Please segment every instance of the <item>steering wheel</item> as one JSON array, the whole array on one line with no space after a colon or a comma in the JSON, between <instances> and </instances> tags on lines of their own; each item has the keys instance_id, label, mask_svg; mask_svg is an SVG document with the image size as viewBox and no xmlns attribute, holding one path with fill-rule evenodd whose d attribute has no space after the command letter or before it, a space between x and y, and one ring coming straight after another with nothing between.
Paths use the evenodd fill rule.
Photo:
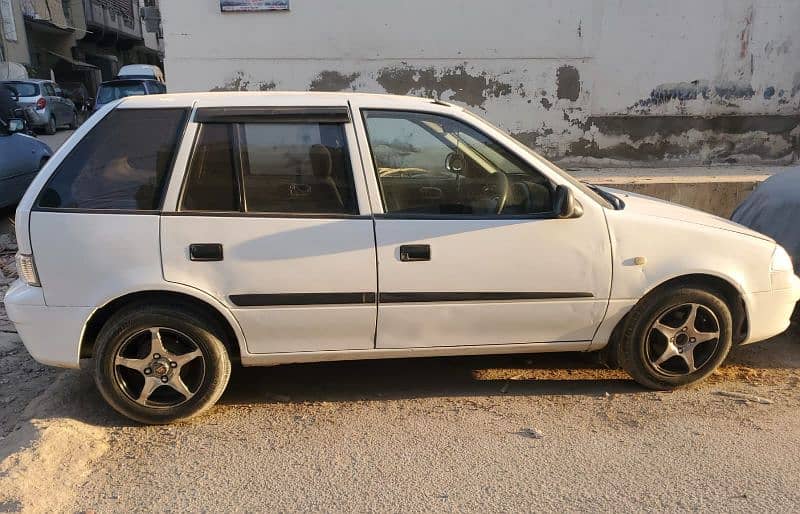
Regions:
<instances>
[{"instance_id":1,"label":"steering wheel","mask_svg":"<svg viewBox=\"0 0 800 514\"><path fill-rule=\"evenodd\" d=\"M500 177L500 181L501 193L496 198L497 203L496 214L501 214L506 205L508 199L510 188L510 182L508 178L504 172L497 170L497 176Z\"/></svg>"}]
</instances>

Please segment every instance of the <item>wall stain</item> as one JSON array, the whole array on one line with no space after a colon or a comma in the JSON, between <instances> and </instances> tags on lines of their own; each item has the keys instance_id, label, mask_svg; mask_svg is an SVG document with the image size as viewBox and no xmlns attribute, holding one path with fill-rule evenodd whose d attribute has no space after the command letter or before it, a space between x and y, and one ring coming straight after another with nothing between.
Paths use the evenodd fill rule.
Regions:
<instances>
[{"instance_id":1,"label":"wall stain","mask_svg":"<svg viewBox=\"0 0 800 514\"><path fill-rule=\"evenodd\" d=\"M239 71L234 74L234 76L222 85L214 87L210 91L214 92L233 91L243 91L248 90L250 83L243 71Z\"/></svg>"},{"instance_id":2,"label":"wall stain","mask_svg":"<svg viewBox=\"0 0 800 514\"><path fill-rule=\"evenodd\" d=\"M336 71L327 70L319 73L310 84L309 91L322 91L335 92L350 89L355 90L353 83L361 76L358 72L346 75Z\"/></svg>"},{"instance_id":3,"label":"wall stain","mask_svg":"<svg viewBox=\"0 0 800 514\"><path fill-rule=\"evenodd\" d=\"M275 82L273 81L269 81L271 82L262 82L258 83L258 90L263 91L270 91L274 90L277 86Z\"/></svg>"},{"instance_id":4,"label":"wall stain","mask_svg":"<svg viewBox=\"0 0 800 514\"><path fill-rule=\"evenodd\" d=\"M560 99L566 99L572 101L577 101L579 97L581 88L579 72L574 66L565 65L558 68L556 80L557 86L557 97Z\"/></svg>"},{"instance_id":5,"label":"wall stain","mask_svg":"<svg viewBox=\"0 0 800 514\"><path fill-rule=\"evenodd\" d=\"M549 110L552 106L552 102L545 97L542 97L540 101L541 105L547 110Z\"/></svg>"},{"instance_id":6,"label":"wall stain","mask_svg":"<svg viewBox=\"0 0 800 514\"><path fill-rule=\"evenodd\" d=\"M381 68L376 76L376 80L388 93L405 95L411 94L440 99L445 93L452 92L451 96L447 99L464 103L472 107L483 107L487 99L511 95L515 89L523 98L526 94L522 84L516 87L495 78L484 72L474 76L468 72L464 64L438 71L434 67L417 68L407 65L402 66Z\"/></svg>"}]
</instances>

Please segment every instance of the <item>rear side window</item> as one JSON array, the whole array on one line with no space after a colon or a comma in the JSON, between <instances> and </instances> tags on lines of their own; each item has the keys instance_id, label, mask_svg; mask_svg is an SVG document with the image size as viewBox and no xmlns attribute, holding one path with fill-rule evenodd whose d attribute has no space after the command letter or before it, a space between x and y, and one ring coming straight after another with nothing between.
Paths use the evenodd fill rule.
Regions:
<instances>
[{"instance_id":1,"label":"rear side window","mask_svg":"<svg viewBox=\"0 0 800 514\"><path fill-rule=\"evenodd\" d=\"M20 97L31 97L39 95L39 86L37 83L15 82L7 82L6 84L15 90Z\"/></svg>"},{"instance_id":2,"label":"rear side window","mask_svg":"<svg viewBox=\"0 0 800 514\"><path fill-rule=\"evenodd\" d=\"M111 112L84 137L60 165L39 196L38 206L44 208L63 208L105 210L157 210L160 206L166 180L186 119L187 109L118 109Z\"/></svg>"},{"instance_id":3,"label":"rear side window","mask_svg":"<svg viewBox=\"0 0 800 514\"><path fill-rule=\"evenodd\" d=\"M196 146L183 197L182 211L245 211L251 213L293 214L356 214L358 210L344 128L341 124L309 122L289 123L204 124Z\"/></svg>"}]
</instances>

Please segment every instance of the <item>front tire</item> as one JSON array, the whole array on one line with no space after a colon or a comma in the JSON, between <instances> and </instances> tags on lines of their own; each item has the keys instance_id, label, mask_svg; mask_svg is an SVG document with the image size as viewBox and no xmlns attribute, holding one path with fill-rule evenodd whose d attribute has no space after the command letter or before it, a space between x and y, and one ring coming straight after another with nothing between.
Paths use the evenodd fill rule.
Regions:
<instances>
[{"instance_id":1,"label":"front tire","mask_svg":"<svg viewBox=\"0 0 800 514\"><path fill-rule=\"evenodd\" d=\"M226 388L231 370L231 364L223 341L224 333L222 329L207 322L203 316L188 308L161 306L150 306L141 304L126 308L114 316L105 324L97 338L94 355L95 382L104 399L119 413L136 421L147 424L164 424L186 419L202 413L215 404Z\"/></svg>"},{"instance_id":2,"label":"front tire","mask_svg":"<svg viewBox=\"0 0 800 514\"><path fill-rule=\"evenodd\" d=\"M669 390L703 380L715 370L725 359L732 345L732 316L729 308L718 292L685 286L678 286L657 291L644 298L636 305L628 316L618 350L620 364L640 385L657 390Z\"/></svg>"}]
</instances>

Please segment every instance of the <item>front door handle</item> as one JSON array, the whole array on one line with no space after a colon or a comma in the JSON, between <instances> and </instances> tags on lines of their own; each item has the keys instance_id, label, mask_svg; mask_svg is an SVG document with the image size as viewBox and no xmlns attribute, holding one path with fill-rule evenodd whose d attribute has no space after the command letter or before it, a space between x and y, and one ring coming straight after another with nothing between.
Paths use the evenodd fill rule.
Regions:
<instances>
[{"instance_id":1,"label":"front door handle","mask_svg":"<svg viewBox=\"0 0 800 514\"><path fill-rule=\"evenodd\" d=\"M203 262L218 261L223 261L223 248L222 244L216 243L204 243L202 244L190 244L189 251L190 260Z\"/></svg>"},{"instance_id":2,"label":"front door handle","mask_svg":"<svg viewBox=\"0 0 800 514\"><path fill-rule=\"evenodd\" d=\"M431 252L430 245L402 245L400 248L400 260L404 262L429 261L431 260Z\"/></svg>"}]
</instances>

